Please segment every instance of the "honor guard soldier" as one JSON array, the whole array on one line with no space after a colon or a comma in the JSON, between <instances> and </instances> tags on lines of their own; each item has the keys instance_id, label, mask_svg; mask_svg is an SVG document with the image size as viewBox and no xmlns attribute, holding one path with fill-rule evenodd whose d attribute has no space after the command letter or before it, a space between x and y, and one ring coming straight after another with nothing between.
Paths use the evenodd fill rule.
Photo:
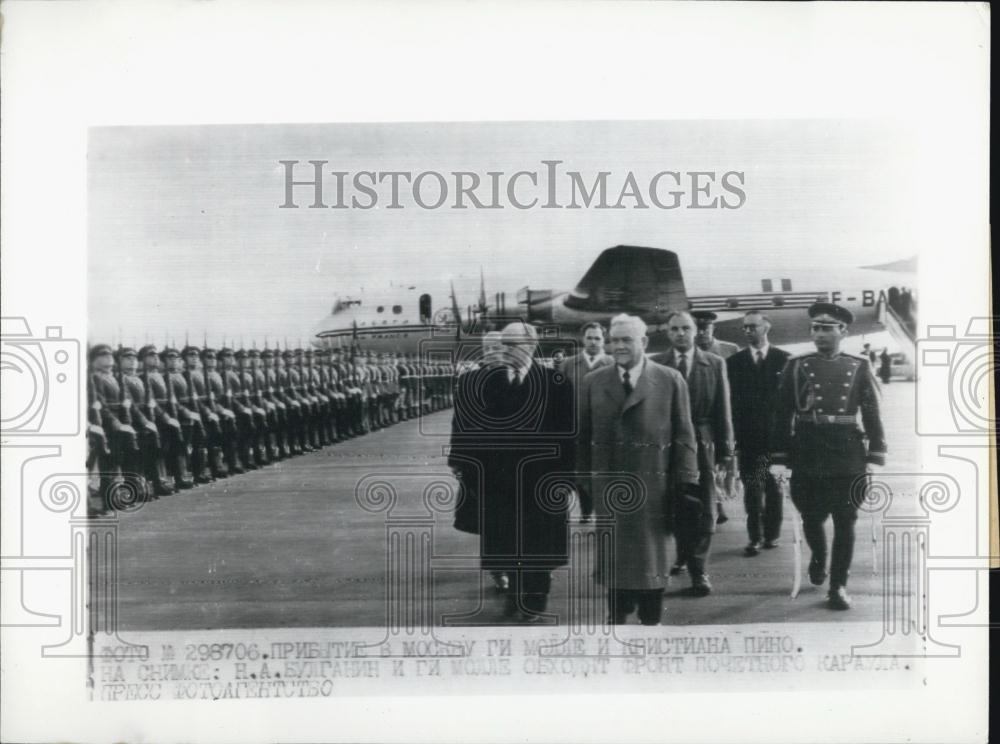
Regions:
<instances>
[{"instance_id":1,"label":"honor guard soldier","mask_svg":"<svg viewBox=\"0 0 1000 744\"><path fill-rule=\"evenodd\" d=\"M326 355L326 365L327 383L334 406L334 423L336 430L336 437L338 442L347 438L347 422L346 418L347 400L344 390L344 378L338 350L332 349Z\"/></svg>"},{"instance_id":2,"label":"honor guard soldier","mask_svg":"<svg viewBox=\"0 0 1000 744\"><path fill-rule=\"evenodd\" d=\"M104 442L98 443L97 460L101 472L99 490L101 502L98 510L102 512L108 510L112 490L125 474L139 474L137 433L130 423L128 406L123 404L123 395L127 400L127 393L114 375L114 359L111 347L106 344L97 344L90 351L88 356L94 400L92 408L96 413L94 423L99 423L104 432Z\"/></svg>"},{"instance_id":3,"label":"honor guard soldier","mask_svg":"<svg viewBox=\"0 0 1000 744\"><path fill-rule=\"evenodd\" d=\"M361 383L362 379L360 356L360 351L353 350L348 364L347 388L346 392L348 396L349 406L351 413L351 428L353 437L365 434L364 421L364 394Z\"/></svg>"},{"instance_id":4,"label":"honor guard soldier","mask_svg":"<svg viewBox=\"0 0 1000 744\"><path fill-rule=\"evenodd\" d=\"M219 441L224 462L217 462L212 458L212 470L214 477L220 478L244 473L238 457L239 434L236 414L232 407L225 380L219 370L219 357L222 351L217 354L214 349L207 347L202 350L203 373L207 388L207 400L209 408L218 416L221 433Z\"/></svg>"},{"instance_id":5,"label":"honor guard soldier","mask_svg":"<svg viewBox=\"0 0 1000 744\"><path fill-rule=\"evenodd\" d=\"M396 364L397 378L399 383L400 391L399 408L401 420L407 420L411 417L410 412L410 407L412 395L408 357L404 354L397 357Z\"/></svg>"},{"instance_id":6,"label":"honor guard soldier","mask_svg":"<svg viewBox=\"0 0 1000 744\"><path fill-rule=\"evenodd\" d=\"M157 422L157 418L164 415L158 408L143 379L138 372L138 355L134 348L120 347L116 354L121 377L120 382L127 393L131 406L132 427L137 431L141 463L141 471L148 486L147 493L154 497L173 494L173 489L167 481L165 464Z\"/></svg>"},{"instance_id":7,"label":"honor guard soldier","mask_svg":"<svg viewBox=\"0 0 1000 744\"><path fill-rule=\"evenodd\" d=\"M302 348L296 348L294 352L294 364L291 372L295 381L296 390L303 403L306 443L308 451L314 451L319 449L318 433L319 409L318 400L310 391L310 374L306 366L305 353Z\"/></svg>"},{"instance_id":8,"label":"honor guard soldier","mask_svg":"<svg viewBox=\"0 0 1000 744\"><path fill-rule=\"evenodd\" d=\"M854 316L846 308L821 301L809 307L811 335L817 351L790 359L782 373L772 443L772 474L780 479L792 476L791 487L792 501L802 516L804 535L812 553L808 573L813 585L822 585L827 577L827 543L824 524L832 516L834 534L830 558L828 604L831 609L847 610L851 604L845 589L852 560L859 503L855 502L867 473L885 464L886 445L879 407L879 391L868 358L840 353L840 345Z\"/></svg>"},{"instance_id":9,"label":"honor guard soldier","mask_svg":"<svg viewBox=\"0 0 1000 744\"><path fill-rule=\"evenodd\" d=\"M213 481L221 463L221 429L218 415L208 406L208 390L201 361L201 349L188 343L182 351L184 370L183 374L188 397L181 399L189 401L187 407L196 414L196 422L192 444L192 468L196 483L205 483Z\"/></svg>"},{"instance_id":10,"label":"honor guard soldier","mask_svg":"<svg viewBox=\"0 0 1000 744\"><path fill-rule=\"evenodd\" d=\"M279 445L279 429L276 403L270 399L262 354L254 347L248 353L251 374L253 381L252 392L254 405L263 411L262 444L265 449L268 461L274 462L281 458L281 449Z\"/></svg>"},{"instance_id":11,"label":"honor guard soldier","mask_svg":"<svg viewBox=\"0 0 1000 744\"><path fill-rule=\"evenodd\" d=\"M234 353L241 386L241 401L251 414L253 425L253 432L251 438L251 452L258 468L267 464L267 430L266 411L256 402L255 385L255 379L253 374L251 353L244 349L239 349Z\"/></svg>"},{"instance_id":12,"label":"honor guard soldier","mask_svg":"<svg viewBox=\"0 0 1000 744\"><path fill-rule=\"evenodd\" d=\"M167 345L160 354L163 365L163 377L167 386L167 396L166 407L169 414L180 422L183 439L182 453L177 459L177 469L185 474L184 478L195 482L191 466L192 443L199 439L200 420L194 411L190 410L186 381L183 374L183 362L179 350Z\"/></svg>"},{"instance_id":13,"label":"honor guard soldier","mask_svg":"<svg viewBox=\"0 0 1000 744\"><path fill-rule=\"evenodd\" d=\"M384 365L389 379L388 403L390 423L395 424L401 420L401 409L400 398L402 390L399 380L398 363L398 359L396 354L386 354Z\"/></svg>"},{"instance_id":14,"label":"honor guard soldier","mask_svg":"<svg viewBox=\"0 0 1000 744\"><path fill-rule=\"evenodd\" d=\"M328 409L326 431L328 442L334 444L340 441L341 437L340 431L341 405L342 396L337 389L337 374L332 362L332 355L327 349L321 348L314 351L316 385L321 394L326 396Z\"/></svg>"},{"instance_id":15,"label":"honor guard soldier","mask_svg":"<svg viewBox=\"0 0 1000 744\"><path fill-rule=\"evenodd\" d=\"M304 366L303 375L307 393L313 402L314 417L313 430L314 446L318 449L323 447L332 442L329 431L331 414L330 400L326 394L322 391L321 380L314 350L306 349L303 353Z\"/></svg>"},{"instance_id":16,"label":"honor guard soldier","mask_svg":"<svg viewBox=\"0 0 1000 744\"><path fill-rule=\"evenodd\" d=\"M277 449L276 453L277 459L284 459L290 456L289 443L288 408L280 389L280 383L278 378L277 361L280 357L279 353L265 347L260 356L262 368L261 374L258 378L258 384L263 393L265 399L273 410L273 432Z\"/></svg>"},{"instance_id":17,"label":"honor guard soldier","mask_svg":"<svg viewBox=\"0 0 1000 744\"><path fill-rule=\"evenodd\" d=\"M164 449L167 472L173 479L175 490L189 489L194 485L188 469L187 445L177 407L177 403L173 387L167 384L165 373L161 373L161 356L153 345L148 345L139 350L139 359L143 366L146 388L152 400L152 407L160 412L156 420L159 431L161 445Z\"/></svg>"},{"instance_id":18,"label":"honor guard soldier","mask_svg":"<svg viewBox=\"0 0 1000 744\"><path fill-rule=\"evenodd\" d=\"M310 440L310 430L312 423L312 402L304 392L301 365L301 349L293 350L287 350L284 357L288 376L288 394L294 398L298 404L298 425L296 433L296 437L301 453L315 451Z\"/></svg>"},{"instance_id":19,"label":"honor guard soldier","mask_svg":"<svg viewBox=\"0 0 1000 744\"><path fill-rule=\"evenodd\" d=\"M237 356L245 357L245 352L224 348L218 353L222 364L222 372L225 388L226 404L236 415L238 436L237 449L239 460L244 470L256 470L257 466L255 449L256 431L252 408L248 404L243 385L243 377L237 366Z\"/></svg>"},{"instance_id":20,"label":"honor guard soldier","mask_svg":"<svg viewBox=\"0 0 1000 744\"><path fill-rule=\"evenodd\" d=\"M302 404L292 387L292 381L290 369L293 363L294 355L291 350L286 349L280 352L275 351L275 371L278 382L278 394L286 406L288 429L289 454L293 456L301 454L303 441L302 426Z\"/></svg>"}]
</instances>

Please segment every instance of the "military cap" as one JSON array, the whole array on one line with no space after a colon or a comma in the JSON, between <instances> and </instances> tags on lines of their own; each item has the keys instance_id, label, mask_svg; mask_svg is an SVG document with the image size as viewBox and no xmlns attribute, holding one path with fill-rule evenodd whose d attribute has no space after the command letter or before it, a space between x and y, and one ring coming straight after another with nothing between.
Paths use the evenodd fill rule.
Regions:
<instances>
[{"instance_id":1,"label":"military cap","mask_svg":"<svg viewBox=\"0 0 1000 744\"><path fill-rule=\"evenodd\" d=\"M711 311L701 310L697 310L695 311L690 311L691 317L695 320L697 325L705 325L713 323L717 320L717 314Z\"/></svg>"},{"instance_id":2,"label":"military cap","mask_svg":"<svg viewBox=\"0 0 1000 744\"><path fill-rule=\"evenodd\" d=\"M295 352L289 349L285 349L281 354L282 358L288 359L292 358L295 356Z\"/></svg>"},{"instance_id":3,"label":"military cap","mask_svg":"<svg viewBox=\"0 0 1000 744\"><path fill-rule=\"evenodd\" d=\"M201 352L202 359L216 358L217 355L216 350L210 347L205 347Z\"/></svg>"},{"instance_id":4,"label":"military cap","mask_svg":"<svg viewBox=\"0 0 1000 744\"><path fill-rule=\"evenodd\" d=\"M198 347L188 344L182 350L181 355L186 357L192 354L201 355L201 351Z\"/></svg>"},{"instance_id":5,"label":"military cap","mask_svg":"<svg viewBox=\"0 0 1000 744\"><path fill-rule=\"evenodd\" d=\"M137 357L137 354L134 348L124 346L123 347L119 347L115 353L115 358L120 359L126 357Z\"/></svg>"},{"instance_id":6,"label":"military cap","mask_svg":"<svg viewBox=\"0 0 1000 744\"><path fill-rule=\"evenodd\" d=\"M310 349L305 349L303 353L306 357L312 357L314 352Z\"/></svg>"},{"instance_id":7,"label":"military cap","mask_svg":"<svg viewBox=\"0 0 1000 744\"><path fill-rule=\"evenodd\" d=\"M218 357L231 357L235 355L232 349L227 347L222 347L218 352Z\"/></svg>"},{"instance_id":8,"label":"military cap","mask_svg":"<svg viewBox=\"0 0 1000 744\"><path fill-rule=\"evenodd\" d=\"M252 358L259 358L260 356L260 352L255 348L251 348L251 349L247 351L247 356L248 356Z\"/></svg>"},{"instance_id":9,"label":"military cap","mask_svg":"<svg viewBox=\"0 0 1000 744\"><path fill-rule=\"evenodd\" d=\"M241 360L247 358L247 351L241 348L235 351L233 355L237 360Z\"/></svg>"},{"instance_id":10,"label":"military cap","mask_svg":"<svg viewBox=\"0 0 1000 744\"><path fill-rule=\"evenodd\" d=\"M174 348L170 346L166 346L162 351L160 356L164 359L179 356L179 352Z\"/></svg>"},{"instance_id":11,"label":"military cap","mask_svg":"<svg viewBox=\"0 0 1000 744\"><path fill-rule=\"evenodd\" d=\"M144 359L150 355L154 355L159 356L155 345L151 344L147 344L142 347L139 351L138 356L140 359Z\"/></svg>"},{"instance_id":12,"label":"military cap","mask_svg":"<svg viewBox=\"0 0 1000 744\"><path fill-rule=\"evenodd\" d=\"M260 353L261 359L269 359L273 358L274 354L271 349L265 349Z\"/></svg>"},{"instance_id":13,"label":"military cap","mask_svg":"<svg viewBox=\"0 0 1000 744\"><path fill-rule=\"evenodd\" d=\"M808 308L808 314L810 318L819 322L840 323L847 325L851 324L854 319L853 314L846 308L832 303L824 302L817 302Z\"/></svg>"},{"instance_id":14,"label":"military cap","mask_svg":"<svg viewBox=\"0 0 1000 744\"><path fill-rule=\"evenodd\" d=\"M101 356L108 355L113 356L113 352L110 345L101 343L94 346L90 349L88 356L89 361L92 362L97 358Z\"/></svg>"}]
</instances>

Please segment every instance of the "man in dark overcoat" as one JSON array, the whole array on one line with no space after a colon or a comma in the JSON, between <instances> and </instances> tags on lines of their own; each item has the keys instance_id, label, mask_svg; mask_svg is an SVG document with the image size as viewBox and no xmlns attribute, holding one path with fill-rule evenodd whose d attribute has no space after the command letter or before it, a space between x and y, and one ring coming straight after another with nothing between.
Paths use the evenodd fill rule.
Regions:
<instances>
[{"instance_id":1,"label":"man in dark overcoat","mask_svg":"<svg viewBox=\"0 0 1000 744\"><path fill-rule=\"evenodd\" d=\"M481 566L485 571L506 573L510 585L505 604L505 617L530 622L543 622L551 583L551 571L567 564L567 515L571 504L570 489L557 484L572 483L575 436L572 389L563 376L535 362L537 331L520 321L508 325L502 330L503 352L500 365L488 365L460 377L456 386L454 423L448 464L461 482L470 484L479 497L472 518L479 521ZM466 507L459 503L457 521L468 524L470 515L461 513Z\"/></svg>"}]
</instances>

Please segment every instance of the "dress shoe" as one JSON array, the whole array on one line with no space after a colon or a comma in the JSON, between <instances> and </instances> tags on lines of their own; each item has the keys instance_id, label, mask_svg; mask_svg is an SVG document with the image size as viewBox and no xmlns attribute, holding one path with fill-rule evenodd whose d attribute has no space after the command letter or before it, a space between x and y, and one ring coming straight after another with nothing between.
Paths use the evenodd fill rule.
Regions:
<instances>
[{"instance_id":1,"label":"dress shoe","mask_svg":"<svg viewBox=\"0 0 1000 744\"><path fill-rule=\"evenodd\" d=\"M760 543L755 541L751 541L744 549L744 554L746 557L750 557L758 555L760 551Z\"/></svg>"},{"instance_id":2,"label":"dress shoe","mask_svg":"<svg viewBox=\"0 0 1000 744\"><path fill-rule=\"evenodd\" d=\"M712 586L707 576L701 576L693 581L690 591L691 595L698 597L705 597L712 593Z\"/></svg>"},{"instance_id":3,"label":"dress shoe","mask_svg":"<svg viewBox=\"0 0 1000 744\"><path fill-rule=\"evenodd\" d=\"M837 610L847 610L851 608L851 601L844 587L838 587L829 591L828 596L828 605L830 609Z\"/></svg>"},{"instance_id":4,"label":"dress shoe","mask_svg":"<svg viewBox=\"0 0 1000 744\"><path fill-rule=\"evenodd\" d=\"M669 572L670 576L677 576L681 574L685 568L685 564L681 562L677 562L670 568Z\"/></svg>"},{"instance_id":5,"label":"dress shoe","mask_svg":"<svg viewBox=\"0 0 1000 744\"><path fill-rule=\"evenodd\" d=\"M779 539L768 539L770 540L765 540L762 546L765 549L773 549L779 547Z\"/></svg>"},{"instance_id":6,"label":"dress shoe","mask_svg":"<svg viewBox=\"0 0 1000 744\"><path fill-rule=\"evenodd\" d=\"M827 576L824 559L818 559L814 557L811 559L808 570L811 583L818 586L823 584L826 580Z\"/></svg>"}]
</instances>

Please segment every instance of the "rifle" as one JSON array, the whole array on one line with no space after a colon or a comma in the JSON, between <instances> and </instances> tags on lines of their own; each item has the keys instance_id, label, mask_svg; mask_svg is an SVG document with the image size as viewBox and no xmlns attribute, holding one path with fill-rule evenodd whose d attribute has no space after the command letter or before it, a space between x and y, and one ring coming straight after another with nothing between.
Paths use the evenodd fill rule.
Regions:
<instances>
[{"instance_id":1,"label":"rifle","mask_svg":"<svg viewBox=\"0 0 1000 744\"><path fill-rule=\"evenodd\" d=\"M171 378L171 373L164 364L163 378L166 386L166 411L171 418L177 419L178 415L177 406L177 400Z\"/></svg>"},{"instance_id":2,"label":"rifle","mask_svg":"<svg viewBox=\"0 0 1000 744\"><path fill-rule=\"evenodd\" d=\"M226 408L230 410L233 408L232 403L233 393L229 385L229 380L228 375L229 369L223 362L220 376L221 376L223 384L223 392L226 402Z\"/></svg>"},{"instance_id":3,"label":"rifle","mask_svg":"<svg viewBox=\"0 0 1000 744\"><path fill-rule=\"evenodd\" d=\"M119 406L121 414L121 421L123 425L134 428L134 424L131 409L133 403L129 389L122 370L119 364L117 368L116 378L119 386ZM130 437L129 448L136 452L139 448L137 438Z\"/></svg>"}]
</instances>

